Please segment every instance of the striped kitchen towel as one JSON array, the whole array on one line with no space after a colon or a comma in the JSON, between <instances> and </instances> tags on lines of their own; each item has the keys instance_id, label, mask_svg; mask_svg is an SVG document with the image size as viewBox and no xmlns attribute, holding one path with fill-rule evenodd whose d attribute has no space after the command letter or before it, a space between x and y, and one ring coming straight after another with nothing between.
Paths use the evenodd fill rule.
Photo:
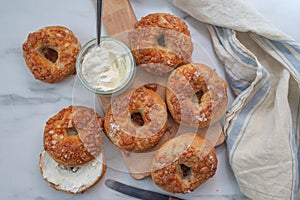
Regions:
<instances>
[{"instance_id":1,"label":"striped kitchen towel","mask_svg":"<svg viewBox=\"0 0 300 200\"><path fill-rule=\"evenodd\" d=\"M229 84L236 96L225 117L224 129L227 136L227 146L230 164L242 192L249 198L266 200L271 199L296 199L298 190L300 153L299 148L300 103L300 45L291 38L275 28L244 0L169 0L175 5L189 14L196 19L206 23L217 55L224 65Z\"/></svg>"}]
</instances>

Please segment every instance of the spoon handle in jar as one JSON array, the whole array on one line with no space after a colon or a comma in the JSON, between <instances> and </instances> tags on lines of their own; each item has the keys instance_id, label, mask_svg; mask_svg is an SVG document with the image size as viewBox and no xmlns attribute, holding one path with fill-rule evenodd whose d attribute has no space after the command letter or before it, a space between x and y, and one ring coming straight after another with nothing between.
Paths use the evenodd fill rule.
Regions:
<instances>
[{"instance_id":1,"label":"spoon handle in jar","mask_svg":"<svg viewBox=\"0 0 300 200\"><path fill-rule=\"evenodd\" d=\"M100 46L101 34L101 28L102 12L102 0L97 0L96 10L97 16L97 20L96 18L97 24L97 46L101 47Z\"/></svg>"}]
</instances>

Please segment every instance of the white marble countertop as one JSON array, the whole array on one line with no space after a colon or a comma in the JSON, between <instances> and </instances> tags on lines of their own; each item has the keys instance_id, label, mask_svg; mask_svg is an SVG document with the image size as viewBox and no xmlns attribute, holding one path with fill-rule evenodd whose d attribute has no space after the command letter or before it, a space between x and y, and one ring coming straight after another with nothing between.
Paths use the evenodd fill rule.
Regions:
<instances>
[{"instance_id":1,"label":"white marble countertop","mask_svg":"<svg viewBox=\"0 0 300 200\"><path fill-rule=\"evenodd\" d=\"M43 131L46 120L60 110L77 101L74 95L78 83L75 74L61 83L53 84L47 84L34 79L27 67L22 56L22 45L29 33L49 25L64 25L72 30L82 44L95 37L95 15L93 1L69 0L60 1L56 0L47 1L29 0L23 1L11 0L2 2L0 9L1 40L0 55L0 64L2 71L0 78L0 105L1 111L0 120L1 124L0 129L1 138L0 143L0 199L21 200L33 199L38 200L63 199L71 200L82 199L90 200L97 199L130 199L129 197L109 189L104 184L104 180L108 178L116 179L124 183L164 193L154 185L150 179L139 181L132 179L121 163L119 170L109 166L102 180L95 186L83 194L71 195L56 191L47 185L40 175L39 168L39 153L43 150ZM217 148L219 163L217 174L191 194L177 196L188 199L212 199L216 200L235 199L244 199L245 197L241 194L227 161L226 147L223 145ZM297 10L300 6L299 0L291 0L283 2L277 0L264 2L256 0L250 0L251 3L278 27L300 42L300 18ZM131 0L137 19L151 12L165 12L172 13L184 19L189 26L194 39L203 45L222 74L222 64L217 61L211 46L208 32L203 24L197 22L164 0L157 1ZM118 157L118 152L110 151L107 146L108 162L115 162L114 156ZM100 111L92 94L86 92L85 97L92 97L87 104L92 104ZM84 98L77 100L86 104Z\"/></svg>"}]
</instances>

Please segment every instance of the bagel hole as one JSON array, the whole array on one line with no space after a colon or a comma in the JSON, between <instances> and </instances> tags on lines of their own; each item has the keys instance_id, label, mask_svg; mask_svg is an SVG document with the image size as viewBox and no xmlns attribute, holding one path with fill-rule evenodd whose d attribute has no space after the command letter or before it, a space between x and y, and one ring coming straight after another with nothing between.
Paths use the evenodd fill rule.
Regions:
<instances>
[{"instance_id":1,"label":"bagel hole","mask_svg":"<svg viewBox=\"0 0 300 200\"><path fill-rule=\"evenodd\" d=\"M189 176L191 173L191 168L183 164L180 164L180 167L183 173L183 177Z\"/></svg>"},{"instance_id":2,"label":"bagel hole","mask_svg":"<svg viewBox=\"0 0 300 200\"><path fill-rule=\"evenodd\" d=\"M71 128L67 128L67 135L71 136L72 135L78 135L78 131L73 127Z\"/></svg>"},{"instance_id":3,"label":"bagel hole","mask_svg":"<svg viewBox=\"0 0 300 200\"><path fill-rule=\"evenodd\" d=\"M138 126L143 126L144 124L144 120L140 112L135 112L131 114L131 119L134 124Z\"/></svg>"},{"instance_id":4,"label":"bagel hole","mask_svg":"<svg viewBox=\"0 0 300 200\"><path fill-rule=\"evenodd\" d=\"M198 91L192 96L192 102L200 104L201 102L201 100L204 94L204 90L202 89Z\"/></svg>"},{"instance_id":5,"label":"bagel hole","mask_svg":"<svg viewBox=\"0 0 300 200\"><path fill-rule=\"evenodd\" d=\"M42 47L42 49L41 47L39 51L42 55L42 56L51 62L54 63L57 61L58 57L58 52L56 50L49 47Z\"/></svg>"},{"instance_id":6,"label":"bagel hole","mask_svg":"<svg viewBox=\"0 0 300 200\"><path fill-rule=\"evenodd\" d=\"M165 34L161 34L157 39L159 46L166 47L165 38Z\"/></svg>"}]
</instances>

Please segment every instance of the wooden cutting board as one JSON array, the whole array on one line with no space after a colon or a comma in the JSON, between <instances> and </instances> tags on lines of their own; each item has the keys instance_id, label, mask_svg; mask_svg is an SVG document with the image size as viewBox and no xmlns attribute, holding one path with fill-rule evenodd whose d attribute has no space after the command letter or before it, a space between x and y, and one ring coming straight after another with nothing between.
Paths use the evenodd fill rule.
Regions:
<instances>
[{"instance_id":1,"label":"wooden cutting board","mask_svg":"<svg viewBox=\"0 0 300 200\"><path fill-rule=\"evenodd\" d=\"M107 31L110 36L115 37L121 40L126 43L129 43L126 40L127 36L127 32L133 28L134 24L137 20L129 0L103 0L103 13L102 20L105 27ZM148 177L150 174L150 170L153 157L153 152L161 146L165 142L176 135L180 132L189 132L192 130L187 127L183 127L174 122L172 118L169 115L168 122L168 130L169 130L152 151L148 153L133 153L121 151L127 167L132 177L136 179L142 179ZM136 77L131 87L132 88L136 88L148 83L160 83L156 91L160 95L163 100L165 99L165 88L167 77L165 76L155 77L147 72L141 69L137 68ZM225 135L224 134L220 123L217 123L208 129L200 129L196 132L204 137L208 135L207 139L211 140L217 146L223 143L225 139ZM105 113L110 104L110 97L98 96L98 100Z\"/></svg>"},{"instance_id":2,"label":"wooden cutting board","mask_svg":"<svg viewBox=\"0 0 300 200\"><path fill-rule=\"evenodd\" d=\"M103 10L102 21L106 29L107 33L111 36L121 33L128 30L132 29L134 24L137 20L129 0L103 0ZM96 0L94 0L94 1L96 5Z\"/></svg>"}]
</instances>

